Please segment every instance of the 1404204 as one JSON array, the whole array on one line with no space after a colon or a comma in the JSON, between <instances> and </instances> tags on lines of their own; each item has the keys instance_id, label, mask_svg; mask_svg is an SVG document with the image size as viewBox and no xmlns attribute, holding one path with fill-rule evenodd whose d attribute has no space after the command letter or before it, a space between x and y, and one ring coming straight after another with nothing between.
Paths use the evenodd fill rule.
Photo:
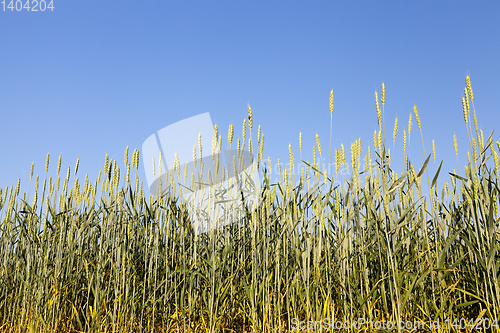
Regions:
<instances>
[{"instance_id":1,"label":"1404204","mask_svg":"<svg viewBox=\"0 0 500 333\"><path fill-rule=\"evenodd\" d=\"M53 0L49 1L41 0L28 0L24 1L18 0L13 0L9 1L4 0L0 3L2 4L3 11L11 10L12 11L41 11L43 12L47 10L53 11L54 7Z\"/></svg>"}]
</instances>

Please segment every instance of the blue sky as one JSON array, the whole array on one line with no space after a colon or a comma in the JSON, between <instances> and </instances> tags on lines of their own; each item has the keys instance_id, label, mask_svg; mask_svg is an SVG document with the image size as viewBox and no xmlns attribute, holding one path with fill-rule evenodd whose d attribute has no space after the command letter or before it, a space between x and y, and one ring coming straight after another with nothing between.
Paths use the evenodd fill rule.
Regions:
<instances>
[{"instance_id":1,"label":"blue sky","mask_svg":"<svg viewBox=\"0 0 500 333\"><path fill-rule=\"evenodd\" d=\"M225 138L229 124L234 122L239 137L243 120L247 115L247 103L253 108L255 129L261 124L265 139L265 155L288 161L288 143L293 145L297 159L299 131L303 134L304 158L311 158L316 132L320 135L324 152L328 151L330 130L329 91L334 88L333 140L335 149L361 137L364 155L377 127L374 94L384 80L386 87L386 130L390 139L395 116L400 119L395 159L402 158L402 134L415 103L419 110L427 153L431 152L431 140L436 139L437 160L444 160L444 171L451 171L456 165L452 136L457 133L462 169L468 145L461 104L466 75L470 73L479 123L487 137L500 121L500 35L500 2L440 1L289 1L285 2L269 1L60 1L54 0L54 11L36 12L0 10L0 157L0 187L15 185L20 176L23 191L28 187L31 163L35 161L35 173L44 174L46 153L50 153L53 173L59 154L63 156L63 171L80 157L79 175L82 179L87 172L92 180L103 166L105 153L122 163L125 146L139 149L146 138L163 127L191 116L209 111ZM424 159L415 122L412 134L412 161L420 167Z\"/></svg>"}]
</instances>

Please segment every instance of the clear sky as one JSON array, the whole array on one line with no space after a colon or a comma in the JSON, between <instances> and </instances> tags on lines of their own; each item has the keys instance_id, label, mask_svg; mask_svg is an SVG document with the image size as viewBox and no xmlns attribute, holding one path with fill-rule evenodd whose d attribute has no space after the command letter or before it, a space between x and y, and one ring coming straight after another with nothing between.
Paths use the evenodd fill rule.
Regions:
<instances>
[{"instance_id":1,"label":"clear sky","mask_svg":"<svg viewBox=\"0 0 500 333\"><path fill-rule=\"evenodd\" d=\"M146 138L159 129L190 116L209 112L226 140L228 124L235 123L237 138L250 103L254 116L254 134L261 123L265 139L265 155L288 161L288 144L292 143L297 161L299 131L303 134L303 157L311 159L316 132L320 135L323 151L328 151L330 130L329 91L334 88L333 140L335 149L343 142L346 148L361 136L364 155L377 127L374 94L384 80L386 87L385 117L388 141L392 136L394 117L400 118L395 159L402 158L402 134L415 103L419 110L427 153L431 152L431 140L436 139L437 160L445 160L444 171L452 171L456 166L452 136L457 133L462 172L468 145L461 103L466 74L471 76L478 119L487 137L500 121L500 2L442 1L134 1L127 0L85 1L53 0L54 10L32 12L0 9L0 187L15 185L21 176L22 191L28 187L31 162L35 161L35 173L44 174L46 153L51 154L51 171L55 170L58 155L63 154L63 171L80 157L80 180L87 172L92 180L103 166L106 153L123 164L124 147L140 148ZM418 168L423 162L421 140L414 121L412 136L412 160Z\"/></svg>"}]
</instances>

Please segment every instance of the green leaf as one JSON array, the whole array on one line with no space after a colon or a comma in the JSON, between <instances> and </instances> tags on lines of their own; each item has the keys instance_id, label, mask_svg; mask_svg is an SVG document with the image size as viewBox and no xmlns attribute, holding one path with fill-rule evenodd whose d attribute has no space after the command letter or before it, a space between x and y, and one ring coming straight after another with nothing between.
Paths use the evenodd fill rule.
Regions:
<instances>
[{"instance_id":1,"label":"green leaf","mask_svg":"<svg viewBox=\"0 0 500 333\"><path fill-rule=\"evenodd\" d=\"M391 186L388 191L388 195L389 194L395 190L396 190L399 185L405 180L408 174L409 173L405 173L405 174L398 178Z\"/></svg>"},{"instance_id":2,"label":"green leaf","mask_svg":"<svg viewBox=\"0 0 500 333\"><path fill-rule=\"evenodd\" d=\"M463 303L456 305L456 308L460 308L469 306L478 302L479 302L478 300L475 300L471 301Z\"/></svg>"},{"instance_id":3,"label":"green leaf","mask_svg":"<svg viewBox=\"0 0 500 333\"><path fill-rule=\"evenodd\" d=\"M434 187L435 184L438 178L442 165L443 161L441 161L440 165L433 179L431 184L431 188Z\"/></svg>"},{"instance_id":4,"label":"green leaf","mask_svg":"<svg viewBox=\"0 0 500 333\"><path fill-rule=\"evenodd\" d=\"M417 178L421 177L423 173L426 168L428 163L431 156L431 155L430 153L423 165L421 169L417 175Z\"/></svg>"},{"instance_id":5,"label":"green leaf","mask_svg":"<svg viewBox=\"0 0 500 333\"><path fill-rule=\"evenodd\" d=\"M460 180L467 182L468 181L464 178L455 174L451 173L449 173L450 175Z\"/></svg>"}]
</instances>

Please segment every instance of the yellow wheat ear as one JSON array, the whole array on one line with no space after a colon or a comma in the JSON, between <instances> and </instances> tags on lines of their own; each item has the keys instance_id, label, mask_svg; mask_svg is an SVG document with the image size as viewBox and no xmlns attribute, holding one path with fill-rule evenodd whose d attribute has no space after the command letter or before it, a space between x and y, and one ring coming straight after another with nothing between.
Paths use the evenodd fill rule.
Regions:
<instances>
[{"instance_id":1,"label":"yellow wheat ear","mask_svg":"<svg viewBox=\"0 0 500 333\"><path fill-rule=\"evenodd\" d=\"M57 175L59 175L61 166L61 157L62 159L61 154L58 159L57 171Z\"/></svg>"},{"instance_id":2,"label":"yellow wheat ear","mask_svg":"<svg viewBox=\"0 0 500 333\"><path fill-rule=\"evenodd\" d=\"M393 140L395 141L398 129L398 118L396 118L395 121L393 133Z\"/></svg>"},{"instance_id":3,"label":"yellow wheat ear","mask_svg":"<svg viewBox=\"0 0 500 333\"><path fill-rule=\"evenodd\" d=\"M105 157L104 173L107 174L108 174L109 168L109 157L107 153L105 156ZM58 170L60 167L60 160L61 160L59 157ZM154 168L154 162L153 164L153 170Z\"/></svg>"},{"instance_id":4,"label":"yellow wheat ear","mask_svg":"<svg viewBox=\"0 0 500 333\"><path fill-rule=\"evenodd\" d=\"M260 162L262 162L263 156L264 137L264 135L262 132L260 140L259 154L259 158Z\"/></svg>"},{"instance_id":5,"label":"yellow wheat ear","mask_svg":"<svg viewBox=\"0 0 500 333\"><path fill-rule=\"evenodd\" d=\"M321 146L319 138L319 136L320 135L316 134L316 142L318 149L319 154L321 155Z\"/></svg>"},{"instance_id":6,"label":"yellow wheat ear","mask_svg":"<svg viewBox=\"0 0 500 333\"><path fill-rule=\"evenodd\" d=\"M433 155L434 159L436 159L436 155L435 144L434 138L432 141L432 147Z\"/></svg>"},{"instance_id":7,"label":"yellow wheat ear","mask_svg":"<svg viewBox=\"0 0 500 333\"><path fill-rule=\"evenodd\" d=\"M406 130L404 130L403 135L403 146L405 152L406 150L406 141L407 139Z\"/></svg>"},{"instance_id":8,"label":"yellow wheat ear","mask_svg":"<svg viewBox=\"0 0 500 333\"><path fill-rule=\"evenodd\" d=\"M250 131L252 131L253 123L253 115L252 110L249 104L248 106L248 117L249 127Z\"/></svg>"},{"instance_id":9,"label":"yellow wheat ear","mask_svg":"<svg viewBox=\"0 0 500 333\"><path fill-rule=\"evenodd\" d=\"M193 163L195 169L196 167L197 162L196 149L196 145L194 145L193 148Z\"/></svg>"},{"instance_id":10,"label":"yellow wheat ear","mask_svg":"<svg viewBox=\"0 0 500 333\"><path fill-rule=\"evenodd\" d=\"M347 165L345 157L345 149L343 143L341 143L341 151L340 149L341 155L341 162L345 167L347 170Z\"/></svg>"},{"instance_id":11,"label":"yellow wheat ear","mask_svg":"<svg viewBox=\"0 0 500 333\"><path fill-rule=\"evenodd\" d=\"M75 169L75 176L77 174L79 165L79 158L77 158Z\"/></svg>"},{"instance_id":12,"label":"yellow wheat ear","mask_svg":"<svg viewBox=\"0 0 500 333\"><path fill-rule=\"evenodd\" d=\"M290 162L290 169L291 171L294 165L294 157L291 144L289 144L289 148Z\"/></svg>"},{"instance_id":13,"label":"yellow wheat ear","mask_svg":"<svg viewBox=\"0 0 500 333\"><path fill-rule=\"evenodd\" d=\"M473 109L473 119L476 133L478 133L479 132L478 127L478 123L476 115L475 109Z\"/></svg>"},{"instance_id":14,"label":"yellow wheat ear","mask_svg":"<svg viewBox=\"0 0 500 333\"><path fill-rule=\"evenodd\" d=\"M299 132L299 150L302 151L302 134L303 133Z\"/></svg>"},{"instance_id":15,"label":"yellow wheat ear","mask_svg":"<svg viewBox=\"0 0 500 333\"><path fill-rule=\"evenodd\" d=\"M421 126L420 119L418 113L418 111L416 105L414 105L413 109L417 123L418 126L421 131Z\"/></svg>"},{"instance_id":16,"label":"yellow wheat ear","mask_svg":"<svg viewBox=\"0 0 500 333\"><path fill-rule=\"evenodd\" d=\"M334 95L333 88L330 93L330 113L332 116L334 105Z\"/></svg>"},{"instance_id":17,"label":"yellow wheat ear","mask_svg":"<svg viewBox=\"0 0 500 333\"><path fill-rule=\"evenodd\" d=\"M230 124L229 128L228 139L230 144L232 143L234 135L234 125L232 124Z\"/></svg>"},{"instance_id":18,"label":"yellow wheat ear","mask_svg":"<svg viewBox=\"0 0 500 333\"><path fill-rule=\"evenodd\" d=\"M129 147L127 146L124 153L124 164L125 166L128 165L128 157Z\"/></svg>"},{"instance_id":19,"label":"yellow wheat ear","mask_svg":"<svg viewBox=\"0 0 500 333\"><path fill-rule=\"evenodd\" d=\"M457 156L458 154L457 141L456 136L454 133L453 137L454 145L454 149Z\"/></svg>"},{"instance_id":20,"label":"yellow wheat ear","mask_svg":"<svg viewBox=\"0 0 500 333\"><path fill-rule=\"evenodd\" d=\"M316 150L314 146L313 147L313 165L315 168L316 164Z\"/></svg>"},{"instance_id":21,"label":"yellow wheat ear","mask_svg":"<svg viewBox=\"0 0 500 333\"><path fill-rule=\"evenodd\" d=\"M180 164L179 159L177 153L175 153L174 162L174 166L176 171L177 177L180 177Z\"/></svg>"},{"instance_id":22,"label":"yellow wheat ear","mask_svg":"<svg viewBox=\"0 0 500 333\"><path fill-rule=\"evenodd\" d=\"M408 135L411 135L412 125L412 115L410 112L408 127Z\"/></svg>"},{"instance_id":23,"label":"yellow wheat ear","mask_svg":"<svg viewBox=\"0 0 500 333\"><path fill-rule=\"evenodd\" d=\"M385 85L383 81L382 83L381 98L381 102L384 107L385 105Z\"/></svg>"},{"instance_id":24,"label":"yellow wheat ear","mask_svg":"<svg viewBox=\"0 0 500 333\"><path fill-rule=\"evenodd\" d=\"M138 170L140 161L140 154L139 150L136 150L136 162L135 167L136 165L136 170Z\"/></svg>"},{"instance_id":25,"label":"yellow wheat ear","mask_svg":"<svg viewBox=\"0 0 500 333\"><path fill-rule=\"evenodd\" d=\"M469 96L471 100L472 102L473 100L473 94L471 86L470 76L468 74L466 77L466 84Z\"/></svg>"},{"instance_id":26,"label":"yellow wheat ear","mask_svg":"<svg viewBox=\"0 0 500 333\"><path fill-rule=\"evenodd\" d=\"M468 115L466 101L464 97L462 95L462 101L463 113L464 119L466 124L468 124Z\"/></svg>"},{"instance_id":27,"label":"yellow wheat ear","mask_svg":"<svg viewBox=\"0 0 500 333\"><path fill-rule=\"evenodd\" d=\"M278 171L280 176L280 178L282 174L281 169L280 159L278 157L277 161L278 165Z\"/></svg>"},{"instance_id":28,"label":"yellow wheat ear","mask_svg":"<svg viewBox=\"0 0 500 333\"><path fill-rule=\"evenodd\" d=\"M382 128L382 114L379 105L379 103L378 94L376 90L374 96L375 98L376 108L378 120L379 125L379 129L381 132Z\"/></svg>"},{"instance_id":29,"label":"yellow wheat ear","mask_svg":"<svg viewBox=\"0 0 500 333\"><path fill-rule=\"evenodd\" d=\"M45 172L47 173L49 165L49 153L47 153L46 159Z\"/></svg>"},{"instance_id":30,"label":"yellow wheat ear","mask_svg":"<svg viewBox=\"0 0 500 333\"><path fill-rule=\"evenodd\" d=\"M215 154L217 149L218 137L218 127L216 124L214 127L214 132L212 140L212 154Z\"/></svg>"},{"instance_id":31,"label":"yellow wheat ear","mask_svg":"<svg viewBox=\"0 0 500 333\"><path fill-rule=\"evenodd\" d=\"M334 153L335 157L335 172L338 173L340 161L339 163L339 153L336 149Z\"/></svg>"},{"instance_id":32,"label":"yellow wheat ear","mask_svg":"<svg viewBox=\"0 0 500 333\"><path fill-rule=\"evenodd\" d=\"M242 136L244 142L246 139L246 134L247 124L246 119L244 119L242 129Z\"/></svg>"},{"instance_id":33,"label":"yellow wheat ear","mask_svg":"<svg viewBox=\"0 0 500 333\"><path fill-rule=\"evenodd\" d=\"M464 89L465 99L467 112L469 113L470 111L469 96L467 88L465 87Z\"/></svg>"}]
</instances>

